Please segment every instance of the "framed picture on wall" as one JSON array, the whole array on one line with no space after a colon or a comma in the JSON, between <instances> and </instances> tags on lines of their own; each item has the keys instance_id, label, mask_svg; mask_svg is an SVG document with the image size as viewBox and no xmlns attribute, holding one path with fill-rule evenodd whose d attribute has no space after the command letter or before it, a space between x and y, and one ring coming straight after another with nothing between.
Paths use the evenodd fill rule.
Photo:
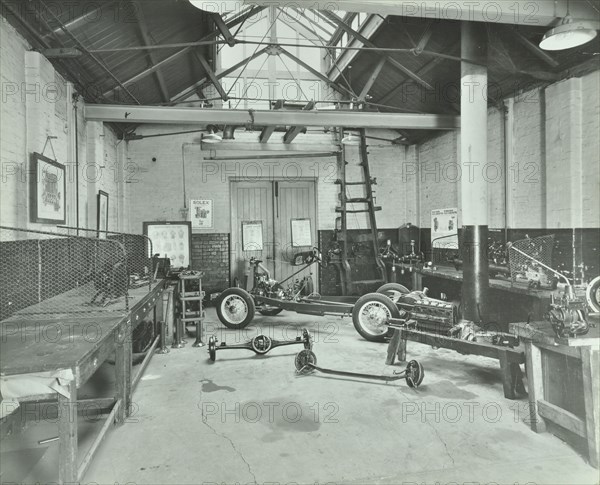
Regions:
<instances>
[{"instance_id":1,"label":"framed picture on wall","mask_svg":"<svg viewBox=\"0 0 600 485\"><path fill-rule=\"evenodd\" d=\"M30 160L30 173L35 175L30 177L30 202L31 222L54 224L64 224L66 220L65 200L66 188L65 166L38 153L32 153Z\"/></svg>"},{"instance_id":2,"label":"framed picture on wall","mask_svg":"<svg viewBox=\"0 0 600 485\"><path fill-rule=\"evenodd\" d=\"M195 199L197 200L190 200L192 228L195 229L213 229L213 201L210 199Z\"/></svg>"},{"instance_id":3,"label":"framed picture on wall","mask_svg":"<svg viewBox=\"0 0 600 485\"><path fill-rule=\"evenodd\" d=\"M109 194L101 190L97 193L97 229L99 238L106 238L108 229L109 209Z\"/></svg>"},{"instance_id":4,"label":"framed picture on wall","mask_svg":"<svg viewBox=\"0 0 600 485\"><path fill-rule=\"evenodd\" d=\"M167 256L171 261L171 266L175 268L188 268L191 264L191 222L183 221L181 222L144 222L143 225L144 234L152 240L152 253L157 254L162 258ZM154 254L149 254L150 258Z\"/></svg>"}]
</instances>

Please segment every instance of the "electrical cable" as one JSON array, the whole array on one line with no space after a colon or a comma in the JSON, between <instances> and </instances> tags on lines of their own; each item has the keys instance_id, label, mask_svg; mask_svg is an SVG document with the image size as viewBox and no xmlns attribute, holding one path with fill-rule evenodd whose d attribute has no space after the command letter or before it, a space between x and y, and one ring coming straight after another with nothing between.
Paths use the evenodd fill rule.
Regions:
<instances>
[{"instance_id":1,"label":"electrical cable","mask_svg":"<svg viewBox=\"0 0 600 485\"><path fill-rule=\"evenodd\" d=\"M295 82L303 96L307 99L306 100L310 102L310 100L307 96L303 90L301 85L297 79L294 76L288 67L283 57L279 57L282 62L284 66L290 75L293 81Z\"/></svg>"}]
</instances>

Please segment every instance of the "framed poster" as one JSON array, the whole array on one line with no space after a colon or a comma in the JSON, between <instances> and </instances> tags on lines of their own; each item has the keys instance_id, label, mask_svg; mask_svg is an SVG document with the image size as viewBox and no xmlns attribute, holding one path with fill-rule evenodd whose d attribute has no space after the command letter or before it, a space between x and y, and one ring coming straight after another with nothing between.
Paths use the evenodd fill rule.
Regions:
<instances>
[{"instance_id":1,"label":"framed poster","mask_svg":"<svg viewBox=\"0 0 600 485\"><path fill-rule=\"evenodd\" d=\"M109 207L109 194L99 189L97 196L97 233L99 238L106 238L108 229Z\"/></svg>"},{"instance_id":2,"label":"framed poster","mask_svg":"<svg viewBox=\"0 0 600 485\"><path fill-rule=\"evenodd\" d=\"M144 234L152 240L152 252L160 257L168 257L171 261L172 268L188 268L191 264L191 223L186 221L180 222L143 222ZM152 258L152 253L148 255Z\"/></svg>"},{"instance_id":3,"label":"framed poster","mask_svg":"<svg viewBox=\"0 0 600 485\"><path fill-rule=\"evenodd\" d=\"M263 251L263 240L262 221L242 221L242 241L243 251Z\"/></svg>"},{"instance_id":4,"label":"framed poster","mask_svg":"<svg viewBox=\"0 0 600 485\"><path fill-rule=\"evenodd\" d=\"M213 229L213 201L210 199L195 199L197 200L190 200L192 229Z\"/></svg>"},{"instance_id":5,"label":"framed poster","mask_svg":"<svg viewBox=\"0 0 600 485\"><path fill-rule=\"evenodd\" d=\"M30 202L31 222L54 224L64 224L66 220L65 201L66 187L65 166L38 153L32 153L30 161L30 173L35 175L30 177Z\"/></svg>"},{"instance_id":6,"label":"framed poster","mask_svg":"<svg viewBox=\"0 0 600 485\"><path fill-rule=\"evenodd\" d=\"M432 248L455 249L459 249L458 238L458 208L449 208L447 209L442 209L432 210L431 215L431 234Z\"/></svg>"},{"instance_id":7,"label":"framed poster","mask_svg":"<svg viewBox=\"0 0 600 485\"><path fill-rule=\"evenodd\" d=\"M292 246L297 247L312 246L311 220L307 218L303 219L291 219L291 226Z\"/></svg>"}]
</instances>

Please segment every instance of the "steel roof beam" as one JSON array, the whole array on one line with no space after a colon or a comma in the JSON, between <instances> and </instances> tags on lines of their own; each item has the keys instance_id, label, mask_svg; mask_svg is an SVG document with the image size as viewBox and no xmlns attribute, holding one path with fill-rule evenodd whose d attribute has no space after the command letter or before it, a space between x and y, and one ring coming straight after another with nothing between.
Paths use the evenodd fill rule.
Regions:
<instances>
[{"instance_id":1,"label":"steel roof beam","mask_svg":"<svg viewBox=\"0 0 600 485\"><path fill-rule=\"evenodd\" d=\"M528 50L551 67L556 68L561 64L557 61L550 55L528 39L521 33L515 28L511 28L506 25L505 31L511 35L521 44Z\"/></svg>"},{"instance_id":2,"label":"steel roof beam","mask_svg":"<svg viewBox=\"0 0 600 485\"><path fill-rule=\"evenodd\" d=\"M380 56L385 57L390 64L397 70L408 76L428 90L433 90L432 86L416 74L394 58L383 53L384 52L374 52ZM368 47L377 48L378 46L348 25L343 22L343 20L331 12L325 11L324 15L331 19L349 34Z\"/></svg>"},{"instance_id":3,"label":"steel roof beam","mask_svg":"<svg viewBox=\"0 0 600 485\"><path fill-rule=\"evenodd\" d=\"M190 124L245 125L249 127L280 126L297 125L315 127L330 127L334 126L400 129L446 130L458 129L460 125L460 117L451 115L399 113L365 112L350 110L321 111L289 110L241 110L213 109L124 105L86 104L85 109L85 117L89 121L166 124Z\"/></svg>"},{"instance_id":4,"label":"steel roof beam","mask_svg":"<svg viewBox=\"0 0 600 485\"><path fill-rule=\"evenodd\" d=\"M344 94L348 94L354 98L354 93L348 89L336 83L320 72L291 53L285 49L279 46L280 52L288 57L305 69L310 72L315 76L326 84L331 86L339 92L344 92Z\"/></svg>"},{"instance_id":5,"label":"steel roof beam","mask_svg":"<svg viewBox=\"0 0 600 485\"><path fill-rule=\"evenodd\" d=\"M253 54L227 69L215 75L215 77L219 80L234 72L254 59L260 56L266 52L268 48L265 47L254 53ZM206 87L210 82L209 77L205 77L171 99L171 102L177 102L185 100L194 94L197 89Z\"/></svg>"},{"instance_id":6,"label":"steel roof beam","mask_svg":"<svg viewBox=\"0 0 600 485\"><path fill-rule=\"evenodd\" d=\"M219 80L206 59L197 49L194 52L195 57L197 58L209 79L214 86L223 101L228 101L229 97L219 81Z\"/></svg>"},{"instance_id":7,"label":"steel roof beam","mask_svg":"<svg viewBox=\"0 0 600 485\"><path fill-rule=\"evenodd\" d=\"M128 79L124 84L129 84L134 83L144 78L159 69L171 63L187 53L197 46L189 46L180 50L163 60ZM247 18L264 9L264 7L259 9L254 9L242 15L241 14L225 24L230 28L243 22ZM213 30L208 34L194 41L195 42L201 42L215 39L221 33L217 30ZM120 87L117 85L102 94L104 97Z\"/></svg>"},{"instance_id":8,"label":"steel roof beam","mask_svg":"<svg viewBox=\"0 0 600 485\"><path fill-rule=\"evenodd\" d=\"M387 61L386 57L382 57L379 61L376 66L364 87L359 96L359 100L364 101L369 92L373 86L375 82L379 76L383 68Z\"/></svg>"},{"instance_id":9,"label":"steel roof beam","mask_svg":"<svg viewBox=\"0 0 600 485\"><path fill-rule=\"evenodd\" d=\"M150 37L147 24L143 10L143 4L138 3L136 8L134 8L134 14L138 22L138 26L141 34L144 45L152 45L154 43ZM155 73L161 92L164 101L167 102L170 98L167 86L162 72L158 69ZM157 61L152 50L146 50L148 57L152 66L156 65Z\"/></svg>"},{"instance_id":10,"label":"steel roof beam","mask_svg":"<svg viewBox=\"0 0 600 485\"><path fill-rule=\"evenodd\" d=\"M235 39L222 17L219 13L214 13L210 16L214 22L216 27L219 31L227 43L231 47L235 47L236 43Z\"/></svg>"},{"instance_id":11,"label":"steel roof beam","mask_svg":"<svg viewBox=\"0 0 600 485\"><path fill-rule=\"evenodd\" d=\"M267 143L274 132L277 126L267 126L263 128L259 138L260 143ZM285 103L286 102L283 99L277 100L272 109L274 110L278 110L283 108Z\"/></svg>"}]
</instances>

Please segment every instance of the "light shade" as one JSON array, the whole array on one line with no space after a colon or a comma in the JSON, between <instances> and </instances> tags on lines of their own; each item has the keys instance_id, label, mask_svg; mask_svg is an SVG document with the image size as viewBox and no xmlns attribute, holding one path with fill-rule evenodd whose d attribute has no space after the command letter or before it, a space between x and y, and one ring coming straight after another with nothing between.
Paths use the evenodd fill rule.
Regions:
<instances>
[{"instance_id":1,"label":"light shade","mask_svg":"<svg viewBox=\"0 0 600 485\"><path fill-rule=\"evenodd\" d=\"M360 145L360 138L350 133L349 135L345 136L342 140L342 144L346 145L347 146L356 146Z\"/></svg>"},{"instance_id":2,"label":"light shade","mask_svg":"<svg viewBox=\"0 0 600 485\"><path fill-rule=\"evenodd\" d=\"M576 47L587 43L592 40L597 36L597 32L589 23L582 21L573 22L575 21L568 15L562 20L561 24L549 30L544 36L540 44L540 48L550 51L562 50Z\"/></svg>"},{"instance_id":3,"label":"light shade","mask_svg":"<svg viewBox=\"0 0 600 485\"><path fill-rule=\"evenodd\" d=\"M203 135L201 139L202 143L212 144L216 144L221 142L222 141L222 137L218 134L214 133L208 133L210 134Z\"/></svg>"},{"instance_id":4,"label":"light shade","mask_svg":"<svg viewBox=\"0 0 600 485\"><path fill-rule=\"evenodd\" d=\"M222 14L234 11L240 11L244 5L244 1L228 1L220 0L216 1L206 0L188 0L194 7L209 12Z\"/></svg>"}]
</instances>

